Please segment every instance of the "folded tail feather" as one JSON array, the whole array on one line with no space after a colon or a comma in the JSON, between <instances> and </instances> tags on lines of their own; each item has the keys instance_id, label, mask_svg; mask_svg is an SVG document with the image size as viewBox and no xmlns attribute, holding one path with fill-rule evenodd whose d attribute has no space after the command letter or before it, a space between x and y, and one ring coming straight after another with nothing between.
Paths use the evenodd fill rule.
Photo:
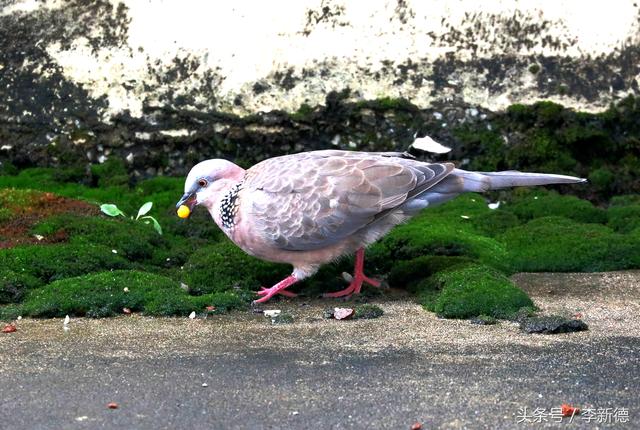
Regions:
<instances>
[{"instance_id":1,"label":"folded tail feather","mask_svg":"<svg viewBox=\"0 0 640 430\"><path fill-rule=\"evenodd\" d=\"M448 177L418 196L414 199L425 202L421 204L417 201L409 204L405 207L411 212L425 206L431 206L445 202L454 198L458 195L465 192L482 192L520 186L533 186L559 184L584 183L586 179L564 175L535 173L527 173L515 171L489 172L476 172L454 169Z\"/></svg>"}]
</instances>

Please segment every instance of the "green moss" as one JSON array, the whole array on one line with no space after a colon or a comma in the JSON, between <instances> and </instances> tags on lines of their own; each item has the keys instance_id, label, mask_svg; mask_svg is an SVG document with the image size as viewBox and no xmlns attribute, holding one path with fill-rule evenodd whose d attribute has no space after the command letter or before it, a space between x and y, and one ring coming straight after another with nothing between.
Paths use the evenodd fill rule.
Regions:
<instances>
[{"instance_id":1,"label":"green moss","mask_svg":"<svg viewBox=\"0 0 640 430\"><path fill-rule=\"evenodd\" d=\"M281 313L271 318L271 323L276 325L287 324L291 324L294 322L294 318L291 314L287 313Z\"/></svg>"},{"instance_id":2,"label":"green moss","mask_svg":"<svg viewBox=\"0 0 640 430\"><path fill-rule=\"evenodd\" d=\"M477 231L483 234L491 237L495 237L503 233L510 228L517 226L522 222L519 219L514 213L507 210L499 209L487 213L482 216L473 217L472 222Z\"/></svg>"},{"instance_id":3,"label":"green moss","mask_svg":"<svg viewBox=\"0 0 640 430\"><path fill-rule=\"evenodd\" d=\"M125 186L129 184L129 179L125 165L123 160L113 157L101 164L96 164L91 166L91 172L98 186L102 187L111 186Z\"/></svg>"},{"instance_id":4,"label":"green moss","mask_svg":"<svg viewBox=\"0 0 640 430\"><path fill-rule=\"evenodd\" d=\"M406 99L402 98L382 97L377 99L360 101L356 103L356 108L370 108L376 110L386 111L407 110L416 110L417 108L410 102Z\"/></svg>"},{"instance_id":5,"label":"green moss","mask_svg":"<svg viewBox=\"0 0 640 430\"><path fill-rule=\"evenodd\" d=\"M480 315L476 317L471 319L472 324L483 325L493 325L497 324L498 320L495 318L491 316L485 315Z\"/></svg>"},{"instance_id":6,"label":"green moss","mask_svg":"<svg viewBox=\"0 0 640 430\"><path fill-rule=\"evenodd\" d=\"M186 315L193 311L204 310L204 306L211 305L220 310L237 308L243 305L241 299L231 293L212 294L195 298L191 297L182 289L177 281L162 276L136 271L105 272L60 280L29 293L22 306L23 315L38 317L59 317L69 315L96 317L103 317L121 314L124 307L134 312L143 312L148 315Z\"/></svg>"},{"instance_id":7,"label":"green moss","mask_svg":"<svg viewBox=\"0 0 640 430\"><path fill-rule=\"evenodd\" d=\"M178 197L183 192L184 178L169 177L163 176L148 179L140 182L137 186L138 192L144 195L150 195L165 192L169 192Z\"/></svg>"},{"instance_id":8,"label":"green moss","mask_svg":"<svg viewBox=\"0 0 640 430\"><path fill-rule=\"evenodd\" d=\"M508 270L508 266L504 264L506 257L506 251L503 245L497 241L474 232L469 221L462 219L457 215L458 219L454 219L449 221L440 219L430 220L427 210L425 215L421 215L411 223L397 227L388 235L370 248L369 257L369 263L380 273L389 272L396 262L403 260L408 260L427 255L452 256L466 257L477 260L501 269Z\"/></svg>"},{"instance_id":9,"label":"green moss","mask_svg":"<svg viewBox=\"0 0 640 430\"><path fill-rule=\"evenodd\" d=\"M10 304L8 305L0 305L0 321L8 321L15 320L17 317L22 315L22 306L15 304Z\"/></svg>"},{"instance_id":10,"label":"green moss","mask_svg":"<svg viewBox=\"0 0 640 430\"><path fill-rule=\"evenodd\" d=\"M78 244L91 243L104 245L116 250L119 254L132 261L147 261L153 258L154 254L169 247L168 239L156 233L151 225L147 225L143 223L121 218L108 218L102 215L93 217L64 214L51 217L36 225L33 229L33 233L48 236L63 231L70 236L71 243Z\"/></svg>"},{"instance_id":11,"label":"green moss","mask_svg":"<svg viewBox=\"0 0 640 430\"><path fill-rule=\"evenodd\" d=\"M6 189L0 190L0 206L2 206L4 210L9 210L12 212L18 209L29 206L41 196L41 192L29 189L20 189L8 188Z\"/></svg>"},{"instance_id":12,"label":"green moss","mask_svg":"<svg viewBox=\"0 0 640 430\"><path fill-rule=\"evenodd\" d=\"M189 287L192 294L204 294L214 292L222 292L237 288L256 290L262 285L270 286L279 281L290 274L291 266L265 262L248 255L230 241L226 241L202 248L191 255L184 267L184 281Z\"/></svg>"},{"instance_id":13,"label":"green moss","mask_svg":"<svg viewBox=\"0 0 640 430\"><path fill-rule=\"evenodd\" d=\"M42 281L33 276L28 273L18 272L5 268L0 268L0 304L19 302L27 291L36 287L42 285Z\"/></svg>"},{"instance_id":14,"label":"green moss","mask_svg":"<svg viewBox=\"0 0 640 430\"><path fill-rule=\"evenodd\" d=\"M430 278L428 286L431 292L440 291L429 295L423 295L423 304L427 309L447 318L468 318L483 315L499 318L509 318L523 307L533 306L531 299L520 289L513 284L507 277L491 268L483 265L475 265L459 268L455 268L435 274Z\"/></svg>"},{"instance_id":15,"label":"green moss","mask_svg":"<svg viewBox=\"0 0 640 430\"><path fill-rule=\"evenodd\" d=\"M530 73L535 74L537 74L540 70L540 66L537 64L531 64L528 69Z\"/></svg>"},{"instance_id":16,"label":"green moss","mask_svg":"<svg viewBox=\"0 0 640 430\"><path fill-rule=\"evenodd\" d=\"M37 245L29 246L23 246L0 250L0 270L8 270L20 275L27 275L39 279L43 284L56 280L104 270L129 268L130 263L119 255L112 253L111 249L102 245L88 244L56 244L44 246Z\"/></svg>"},{"instance_id":17,"label":"green moss","mask_svg":"<svg viewBox=\"0 0 640 430\"><path fill-rule=\"evenodd\" d=\"M438 256L428 255L419 257L406 261L399 261L394 264L389 273L388 280L389 285L394 288L402 288L410 291L414 291L421 280L425 279L438 272L452 267L471 263L475 260L462 256Z\"/></svg>"},{"instance_id":18,"label":"green moss","mask_svg":"<svg viewBox=\"0 0 640 430\"><path fill-rule=\"evenodd\" d=\"M591 172L588 177L589 182L593 184L598 190L605 193L609 191L612 187L615 181L616 177L614 172L608 168L600 168Z\"/></svg>"},{"instance_id":19,"label":"green moss","mask_svg":"<svg viewBox=\"0 0 640 430\"><path fill-rule=\"evenodd\" d=\"M313 107L305 103L303 103L296 112L291 113L290 116L293 120L298 121L305 121L309 120L314 111Z\"/></svg>"},{"instance_id":20,"label":"green moss","mask_svg":"<svg viewBox=\"0 0 640 430\"><path fill-rule=\"evenodd\" d=\"M0 208L0 223L6 222L6 221L10 220L12 216L12 211L8 208L3 208Z\"/></svg>"},{"instance_id":21,"label":"green moss","mask_svg":"<svg viewBox=\"0 0 640 430\"><path fill-rule=\"evenodd\" d=\"M0 161L0 175L4 176L5 175L15 175L19 172L18 171L17 167L9 161L3 160L4 161Z\"/></svg>"},{"instance_id":22,"label":"green moss","mask_svg":"<svg viewBox=\"0 0 640 430\"><path fill-rule=\"evenodd\" d=\"M630 195L613 196L610 201L610 206L613 207L633 205L640 205L640 194L634 194Z\"/></svg>"},{"instance_id":23,"label":"green moss","mask_svg":"<svg viewBox=\"0 0 640 430\"><path fill-rule=\"evenodd\" d=\"M608 226L617 232L622 233L628 233L640 227L640 204L634 204L636 205L616 206L610 207L607 212L608 218Z\"/></svg>"},{"instance_id":24,"label":"green moss","mask_svg":"<svg viewBox=\"0 0 640 430\"><path fill-rule=\"evenodd\" d=\"M373 319L381 317L385 313L379 306L371 304L363 304L355 307L354 310L354 314L353 319Z\"/></svg>"},{"instance_id":25,"label":"green moss","mask_svg":"<svg viewBox=\"0 0 640 430\"><path fill-rule=\"evenodd\" d=\"M560 195L554 192L544 194L537 192L531 195L521 198L503 206L504 210L512 212L521 220L526 221L536 218L548 216L560 216L584 223L606 223L607 219L606 211L595 206L587 200L582 200L574 196Z\"/></svg>"},{"instance_id":26,"label":"green moss","mask_svg":"<svg viewBox=\"0 0 640 430\"><path fill-rule=\"evenodd\" d=\"M582 271L586 272L629 269L640 266L640 243L630 235L617 234L606 226L594 224L580 224L566 218L554 216L535 219L524 225L513 228L500 237L506 244L513 269L517 271Z\"/></svg>"}]
</instances>

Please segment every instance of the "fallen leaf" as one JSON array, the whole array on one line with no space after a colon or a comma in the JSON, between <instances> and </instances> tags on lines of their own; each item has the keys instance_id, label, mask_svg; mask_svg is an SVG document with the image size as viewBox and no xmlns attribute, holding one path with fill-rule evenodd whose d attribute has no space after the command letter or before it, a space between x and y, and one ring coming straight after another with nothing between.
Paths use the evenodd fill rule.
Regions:
<instances>
[{"instance_id":1,"label":"fallen leaf","mask_svg":"<svg viewBox=\"0 0 640 430\"><path fill-rule=\"evenodd\" d=\"M580 414L580 409L576 407L574 407L568 404L562 404L561 406L561 410L562 416L567 417L569 417Z\"/></svg>"},{"instance_id":2,"label":"fallen leaf","mask_svg":"<svg viewBox=\"0 0 640 430\"><path fill-rule=\"evenodd\" d=\"M196 318L196 314L195 311L192 311L189 316L189 319L194 319Z\"/></svg>"},{"instance_id":3,"label":"fallen leaf","mask_svg":"<svg viewBox=\"0 0 640 430\"><path fill-rule=\"evenodd\" d=\"M128 315L132 313L131 309L126 307L122 309L123 313Z\"/></svg>"},{"instance_id":4,"label":"fallen leaf","mask_svg":"<svg viewBox=\"0 0 640 430\"><path fill-rule=\"evenodd\" d=\"M17 328L15 324L13 323L9 323L11 324L6 324L2 330L2 333L9 333L16 332L17 330Z\"/></svg>"},{"instance_id":5,"label":"fallen leaf","mask_svg":"<svg viewBox=\"0 0 640 430\"><path fill-rule=\"evenodd\" d=\"M107 408L112 409L116 409L120 406L115 402L111 402L107 404Z\"/></svg>"},{"instance_id":6,"label":"fallen leaf","mask_svg":"<svg viewBox=\"0 0 640 430\"><path fill-rule=\"evenodd\" d=\"M422 424L419 422L417 422L412 425L411 424L410 430L421 430L422 428Z\"/></svg>"},{"instance_id":7,"label":"fallen leaf","mask_svg":"<svg viewBox=\"0 0 640 430\"><path fill-rule=\"evenodd\" d=\"M420 138L416 138L410 146L417 149L422 151L440 154L446 153L451 151L451 148L445 146L435 141L428 136L425 136Z\"/></svg>"},{"instance_id":8,"label":"fallen leaf","mask_svg":"<svg viewBox=\"0 0 640 430\"><path fill-rule=\"evenodd\" d=\"M354 309L350 308L334 308L334 313L333 315L335 319L340 320L347 319L353 316L354 314Z\"/></svg>"}]
</instances>

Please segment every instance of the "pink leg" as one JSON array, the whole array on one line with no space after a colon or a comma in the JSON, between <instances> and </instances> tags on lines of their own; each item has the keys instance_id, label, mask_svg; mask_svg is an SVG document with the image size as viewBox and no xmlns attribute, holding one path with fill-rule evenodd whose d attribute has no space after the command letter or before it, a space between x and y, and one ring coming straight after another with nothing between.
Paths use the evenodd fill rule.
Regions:
<instances>
[{"instance_id":1,"label":"pink leg","mask_svg":"<svg viewBox=\"0 0 640 430\"><path fill-rule=\"evenodd\" d=\"M349 286L345 289L334 293L328 293L324 294L324 297L330 297L334 298L346 296L354 294L359 294L361 290L362 284L364 282L375 287L380 287L380 282L368 277L363 273L364 261L364 257L365 251L363 247L357 250L355 258L355 263L353 279Z\"/></svg>"},{"instance_id":2,"label":"pink leg","mask_svg":"<svg viewBox=\"0 0 640 430\"><path fill-rule=\"evenodd\" d=\"M252 303L263 303L269 300L273 295L280 294L289 297L295 297L296 294L285 290L285 289L299 280L292 275L291 275L286 278L270 288L266 288L262 287L260 291L256 292L257 295L264 296L256 300Z\"/></svg>"}]
</instances>

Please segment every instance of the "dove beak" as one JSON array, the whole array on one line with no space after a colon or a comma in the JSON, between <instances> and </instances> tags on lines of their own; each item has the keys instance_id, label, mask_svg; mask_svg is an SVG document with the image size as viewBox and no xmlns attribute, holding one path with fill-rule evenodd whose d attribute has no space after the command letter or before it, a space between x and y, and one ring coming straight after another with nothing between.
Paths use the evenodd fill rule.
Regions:
<instances>
[{"instance_id":1,"label":"dove beak","mask_svg":"<svg viewBox=\"0 0 640 430\"><path fill-rule=\"evenodd\" d=\"M186 192L181 198L176 205L176 208L180 208L182 206L187 206L189 209L189 211L192 211L194 207L195 207L197 203L196 194L195 192Z\"/></svg>"}]
</instances>

